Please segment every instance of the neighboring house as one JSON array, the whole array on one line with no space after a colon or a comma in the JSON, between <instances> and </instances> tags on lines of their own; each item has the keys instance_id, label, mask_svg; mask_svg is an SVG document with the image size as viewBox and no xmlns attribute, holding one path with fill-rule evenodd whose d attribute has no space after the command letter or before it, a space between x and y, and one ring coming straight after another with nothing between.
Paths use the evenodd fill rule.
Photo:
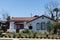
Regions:
<instances>
[{"instance_id":1,"label":"neighboring house","mask_svg":"<svg viewBox=\"0 0 60 40\"><path fill-rule=\"evenodd\" d=\"M41 32L41 33L46 31L47 26L46 25L47 21L50 21L52 25L55 21L56 22L57 21L47 16L43 15L42 15L38 17L37 16L35 17L14 17L10 18L10 27L9 25L10 28L6 31L13 32L20 32L24 30L25 29L29 29L31 32L36 31Z\"/></svg>"}]
</instances>

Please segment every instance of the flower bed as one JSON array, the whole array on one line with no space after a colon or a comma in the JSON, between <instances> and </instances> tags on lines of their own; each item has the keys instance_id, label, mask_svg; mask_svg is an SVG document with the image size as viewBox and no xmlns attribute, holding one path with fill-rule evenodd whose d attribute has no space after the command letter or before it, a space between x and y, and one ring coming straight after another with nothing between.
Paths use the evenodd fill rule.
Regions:
<instances>
[{"instance_id":1,"label":"flower bed","mask_svg":"<svg viewBox=\"0 0 60 40\"><path fill-rule=\"evenodd\" d=\"M60 35L54 34L42 34L34 32L32 33L24 33L20 32L22 33L10 33L2 34L1 33L0 38L38 38L43 39L41 38L48 39L46 38L51 39L60 39Z\"/></svg>"}]
</instances>

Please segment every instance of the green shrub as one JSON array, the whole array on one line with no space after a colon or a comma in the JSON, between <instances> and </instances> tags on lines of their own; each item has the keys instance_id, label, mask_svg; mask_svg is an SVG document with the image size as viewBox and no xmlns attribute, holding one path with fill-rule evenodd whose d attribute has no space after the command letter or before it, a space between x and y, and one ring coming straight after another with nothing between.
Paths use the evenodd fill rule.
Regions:
<instances>
[{"instance_id":1,"label":"green shrub","mask_svg":"<svg viewBox=\"0 0 60 40\"><path fill-rule=\"evenodd\" d=\"M32 33L34 38L36 37L37 33L38 32L34 32Z\"/></svg>"},{"instance_id":2,"label":"green shrub","mask_svg":"<svg viewBox=\"0 0 60 40\"><path fill-rule=\"evenodd\" d=\"M0 32L0 35L2 35L2 32Z\"/></svg>"},{"instance_id":3,"label":"green shrub","mask_svg":"<svg viewBox=\"0 0 60 40\"><path fill-rule=\"evenodd\" d=\"M23 36L19 33L19 35L18 33L19 38Z\"/></svg>"},{"instance_id":4,"label":"green shrub","mask_svg":"<svg viewBox=\"0 0 60 40\"><path fill-rule=\"evenodd\" d=\"M3 32L3 31L1 29L0 34L1 36Z\"/></svg>"},{"instance_id":5,"label":"green shrub","mask_svg":"<svg viewBox=\"0 0 60 40\"><path fill-rule=\"evenodd\" d=\"M25 30L21 32L25 33L29 33L29 30L27 29L26 28Z\"/></svg>"}]
</instances>

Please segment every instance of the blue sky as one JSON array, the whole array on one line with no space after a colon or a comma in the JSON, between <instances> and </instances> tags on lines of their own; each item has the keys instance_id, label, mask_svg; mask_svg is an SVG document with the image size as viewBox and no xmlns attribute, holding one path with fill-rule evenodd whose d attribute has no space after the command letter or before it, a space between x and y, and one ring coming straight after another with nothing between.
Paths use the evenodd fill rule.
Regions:
<instances>
[{"instance_id":1,"label":"blue sky","mask_svg":"<svg viewBox=\"0 0 60 40\"><path fill-rule=\"evenodd\" d=\"M0 16L2 16L3 12L7 12L10 16L19 17L30 17L31 15L32 12L32 16L37 15L42 15L45 11L45 4L50 2L51 1L55 1L60 2L60 0L0 0Z\"/></svg>"}]
</instances>

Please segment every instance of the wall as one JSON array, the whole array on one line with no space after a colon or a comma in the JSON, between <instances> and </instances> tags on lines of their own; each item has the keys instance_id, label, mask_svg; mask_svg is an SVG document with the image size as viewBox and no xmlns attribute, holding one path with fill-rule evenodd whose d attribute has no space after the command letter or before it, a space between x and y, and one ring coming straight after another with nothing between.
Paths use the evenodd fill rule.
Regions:
<instances>
[{"instance_id":1,"label":"wall","mask_svg":"<svg viewBox=\"0 0 60 40\"><path fill-rule=\"evenodd\" d=\"M46 22L50 20L50 21L53 25L54 21L49 19L45 17L44 18L43 20L41 16L40 18L37 19L28 23L27 24L27 28L29 25L33 26L33 29L30 31L36 31L36 24L39 23L43 22L48 23ZM39 32L43 32L47 30L39 30Z\"/></svg>"},{"instance_id":2,"label":"wall","mask_svg":"<svg viewBox=\"0 0 60 40\"><path fill-rule=\"evenodd\" d=\"M10 22L10 28L6 31L12 32L16 32L16 30L14 28L15 24L14 26L14 22Z\"/></svg>"}]
</instances>

